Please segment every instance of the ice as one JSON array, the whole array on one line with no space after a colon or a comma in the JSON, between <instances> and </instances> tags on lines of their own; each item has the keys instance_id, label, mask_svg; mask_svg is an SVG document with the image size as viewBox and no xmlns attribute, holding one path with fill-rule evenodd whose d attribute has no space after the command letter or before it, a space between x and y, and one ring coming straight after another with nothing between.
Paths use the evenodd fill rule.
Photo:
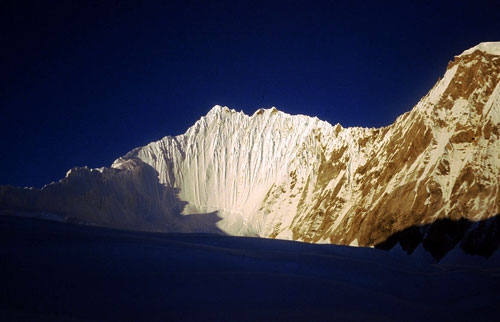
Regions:
<instances>
[{"instance_id":1,"label":"ice","mask_svg":"<svg viewBox=\"0 0 500 322\"><path fill-rule=\"evenodd\" d=\"M0 294L0 319L5 320L38 320L175 321L179 320L198 321L277 321L331 321L402 321L442 320L465 321L470 320L493 321L499 312L500 291L498 287L500 266L469 267L430 265L412 257L368 248L313 244L256 238L221 236L206 234L152 234L57 223L26 218L0 217L0 253L2 260L0 272L4 277Z\"/></svg>"},{"instance_id":2,"label":"ice","mask_svg":"<svg viewBox=\"0 0 500 322\"><path fill-rule=\"evenodd\" d=\"M498 159L500 151L498 124L500 120L500 81L496 73L497 57L480 56L457 59L425 97L410 111L402 115L391 125L380 129L334 126L315 117L288 114L275 108L261 108L248 114L217 104L182 135L170 136L131 151L118 159L109 168L89 169L84 167L71 169L63 179L39 189L0 187L0 209L14 212L55 213L62 217L116 228L170 232L206 232L233 235L291 239L316 243L335 243L349 245L372 246L390 235L410 226L424 225L439 218L462 217L472 220L483 220L499 214L500 174ZM495 53L500 43L483 43L471 49ZM465 75L474 64L472 82L464 87ZM484 104L476 106L478 96Z\"/></svg>"}]
</instances>

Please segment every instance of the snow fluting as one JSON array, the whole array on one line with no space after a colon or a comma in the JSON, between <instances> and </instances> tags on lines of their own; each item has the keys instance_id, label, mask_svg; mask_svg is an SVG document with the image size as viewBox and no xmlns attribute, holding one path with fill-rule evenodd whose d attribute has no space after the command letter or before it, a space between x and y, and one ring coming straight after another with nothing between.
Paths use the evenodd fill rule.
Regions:
<instances>
[{"instance_id":1,"label":"snow fluting","mask_svg":"<svg viewBox=\"0 0 500 322\"><path fill-rule=\"evenodd\" d=\"M290 115L275 108L260 109L251 115L222 106L215 106L182 135L170 136L136 149L117 159L111 166L97 169L72 168L65 178L39 189L0 186L0 209L3 214L25 215L42 217L55 216L63 220L126 229L171 232L203 232L361 246L373 246L383 242L393 235L410 227L429 225L443 219L478 222L487 220L499 214L500 198L500 43L483 43L464 52L449 63L444 75L413 109L397 118L393 124L382 128L344 127L304 115Z\"/></svg>"}]
</instances>

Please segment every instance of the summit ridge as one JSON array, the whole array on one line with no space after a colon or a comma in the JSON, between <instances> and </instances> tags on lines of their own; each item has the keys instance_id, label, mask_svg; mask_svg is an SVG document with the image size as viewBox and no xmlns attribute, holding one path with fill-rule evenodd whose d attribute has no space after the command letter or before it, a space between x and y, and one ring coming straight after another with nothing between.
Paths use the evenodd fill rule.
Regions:
<instances>
[{"instance_id":1,"label":"summit ridge","mask_svg":"<svg viewBox=\"0 0 500 322\"><path fill-rule=\"evenodd\" d=\"M483 42L471 48L464 51L460 56L467 55L471 54L472 53L477 50L490 54L500 56L500 42Z\"/></svg>"},{"instance_id":2,"label":"summit ridge","mask_svg":"<svg viewBox=\"0 0 500 322\"><path fill-rule=\"evenodd\" d=\"M395 234L410 227L428 225L442 219L481 221L500 214L500 47L498 42L481 44L463 52L449 64L444 75L413 109L397 118L393 124L382 128L347 128L304 115L290 115L275 108L259 109L250 115L217 104L182 135L170 136L131 151L118 159L108 168L95 169L75 168L61 181L48 185L41 190L0 187L0 211L9 214L56 214L62 218L118 228L179 232L206 232L296 240L309 242L372 246L382 243Z\"/></svg>"}]
</instances>

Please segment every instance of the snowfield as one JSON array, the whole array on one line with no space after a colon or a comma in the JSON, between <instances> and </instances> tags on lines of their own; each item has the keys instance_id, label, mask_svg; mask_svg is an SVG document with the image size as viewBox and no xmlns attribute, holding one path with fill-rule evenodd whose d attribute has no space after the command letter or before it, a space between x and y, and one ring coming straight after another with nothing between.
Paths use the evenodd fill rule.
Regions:
<instances>
[{"instance_id":1,"label":"snowfield","mask_svg":"<svg viewBox=\"0 0 500 322\"><path fill-rule=\"evenodd\" d=\"M500 43L483 43L456 56L438 82L413 109L397 118L393 124L382 128L345 128L303 115L289 115L274 108L258 110L251 115L217 105L180 136L168 136L121 156L108 168L75 167L63 178L40 189L0 186L0 321L500 321L500 310L500 136ZM381 245L390 251L373 249Z\"/></svg>"},{"instance_id":2,"label":"snowfield","mask_svg":"<svg viewBox=\"0 0 500 322\"><path fill-rule=\"evenodd\" d=\"M290 115L274 108L259 109L250 115L217 104L183 134L164 138L133 150L116 160L111 166L94 169L76 167L67 172L66 177L41 189L25 189L0 185L0 213L34 216L53 216L72 222L83 222L111 228L172 233L217 233L226 235L285 239L307 242L372 247L384 242L404 230L428 225L440 220L486 222L500 213L500 42L481 44L464 52L449 63L444 75L413 109L397 118L393 124L380 128L344 127L304 115ZM500 231L499 226L485 227L488 232Z\"/></svg>"},{"instance_id":3,"label":"snowfield","mask_svg":"<svg viewBox=\"0 0 500 322\"><path fill-rule=\"evenodd\" d=\"M2 277L0 288L0 321L285 321L496 321L500 310L500 269L498 252L488 260L470 261L465 266L451 260L446 264L430 264L418 257L366 248L311 244L289 241L201 234L167 234L132 232L54 222L37 219L2 216L0 220L0 270Z\"/></svg>"}]
</instances>

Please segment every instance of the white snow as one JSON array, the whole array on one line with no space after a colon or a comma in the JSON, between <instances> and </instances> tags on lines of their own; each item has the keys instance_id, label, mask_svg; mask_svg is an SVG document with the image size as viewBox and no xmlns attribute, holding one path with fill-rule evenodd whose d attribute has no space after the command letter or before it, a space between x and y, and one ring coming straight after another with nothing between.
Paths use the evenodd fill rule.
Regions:
<instances>
[{"instance_id":1,"label":"white snow","mask_svg":"<svg viewBox=\"0 0 500 322\"><path fill-rule=\"evenodd\" d=\"M493 162L500 149L498 143L481 150L465 144L454 145L451 141L456 126L476 126L489 117L498 123L500 92L498 83L480 115L474 112L467 98L456 98L451 109L440 108L445 91L455 79L458 68L458 63L446 71L445 75L417 105L412 111L398 118L383 137L373 138L374 129L344 128L303 115L289 115L274 108L257 110L251 116L220 105L215 106L183 135L165 138L133 151L115 162L114 167L123 168L122 161L138 159L152 166L159 174L161 184L178 189L178 197L184 202L183 215L217 212L221 220L216 224L219 229L233 235L245 235L274 236L278 238L293 238L292 227L300 223L310 230L318 229L322 221L313 219L303 221L311 213L331 211L331 205L325 196L345 180L337 195L344 203L336 207L330 231L337 230L361 203L367 209L380 202L384 192L390 193L399 187L416 180L415 192L430 179L439 184L445 201L441 209L446 212L452 211L458 205L449 203L455 182L467 164ZM385 187L377 186L366 194L360 194L364 177L355 171L374 158L378 161L374 167L382 167L393 157L384 153L387 146L410 129L419 117L433 132L433 143L411 164L405 165L401 171L395 174ZM344 165L338 176L330 179L320 187L318 173L326 159L334 165ZM500 42L494 43L482 43L464 52L466 54L479 50L500 55ZM441 161L449 163L449 174L445 176L436 175L436 165ZM483 210L478 208L478 201L474 209L480 212L479 217L488 216L493 206L484 206ZM330 159L333 152L345 150L338 160ZM328 235L317 237L316 242L329 241ZM480 203L494 203L494 197L489 197ZM425 199L424 205L431 207L431 199ZM495 177L498 173L497 169L487 176ZM369 142L364 147L358 143L362 140ZM355 246L359 241L355 239L348 242ZM437 119L446 126L436 126ZM478 88L475 93L484 89Z\"/></svg>"},{"instance_id":2,"label":"white snow","mask_svg":"<svg viewBox=\"0 0 500 322\"><path fill-rule=\"evenodd\" d=\"M0 295L0 314L5 321L61 320L124 321L384 321L497 321L498 315L500 266L484 263L478 266L428 264L414 257L374 249L331 245L317 245L286 241L196 234L151 234L46 222L23 218L0 217L2 265L0 269L5 274Z\"/></svg>"},{"instance_id":3,"label":"white snow","mask_svg":"<svg viewBox=\"0 0 500 322\"><path fill-rule=\"evenodd\" d=\"M500 55L500 42L483 42L479 44L467 50L466 50L461 54L458 56L462 56L472 54L473 52L478 50L489 54L496 55Z\"/></svg>"},{"instance_id":4,"label":"white snow","mask_svg":"<svg viewBox=\"0 0 500 322\"><path fill-rule=\"evenodd\" d=\"M182 135L170 136L135 149L115 161L110 168L89 169L75 168L70 170L65 178L23 199L19 190L12 194L13 198L42 211L48 208L57 213L67 213L106 225L138 229L183 232L209 232L325 242L349 229L349 220L361 213L373 215L376 205L383 203L386 195L407 184L415 184L414 192L425 191L430 195L429 181L435 182L443 196L443 202L433 214L448 213L463 205L450 202L453 187L457 187L460 193L467 191L467 183L456 182L466 166L471 163L481 170L481 178L489 180L491 194L475 201L472 209L478 213L469 215L484 218L499 212L495 202L498 190L500 144L498 140L479 139L472 144L450 142L458 127L480 126L488 120L497 125L500 121L500 84L486 84L494 89L481 114L472 109L467 98L457 98L449 108L440 107L445 92L455 78L459 66L455 64L413 110L398 117L394 124L382 129L346 128L303 115L289 115L275 108L259 109L251 115L218 105L213 108ZM409 131L417 125L430 128L433 136L431 144L410 163L405 160L393 160L394 154L408 147ZM403 163L384 186L380 184L376 175L368 182L366 173L379 174L392 162ZM497 53L500 43L483 43L465 52L480 50ZM437 166L442 160L449 163L449 174L437 174ZM362 243L360 236L353 236L344 243L355 245ZM321 231L324 213L329 216L328 226ZM431 199L423 199L423 206L432 207ZM368 164L369 168L357 171Z\"/></svg>"},{"instance_id":5,"label":"white snow","mask_svg":"<svg viewBox=\"0 0 500 322\"><path fill-rule=\"evenodd\" d=\"M284 180L290 182L290 171L295 170L297 174L310 173L310 168L317 160L321 142L316 141L313 133L324 133L323 136L329 136L333 129L331 125L318 119L300 115L292 116L279 111L275 108L258 110L252 116L218 105L212 108L209 113L188 130L186 134L175 137L168 137L133 151L113 164L113 167L122 168L124 160L138 158L154 167L159 173L160 182L179 189L179 197L188 203L184 208L183 214L197 214L218 211L223 220L217 223L218 227L232 234L258 234L267 229L252 219L258 212L271 188L280 185ZM289 209L290 221L295 214L294 209Z\"/></svg>"}]
</instances>

